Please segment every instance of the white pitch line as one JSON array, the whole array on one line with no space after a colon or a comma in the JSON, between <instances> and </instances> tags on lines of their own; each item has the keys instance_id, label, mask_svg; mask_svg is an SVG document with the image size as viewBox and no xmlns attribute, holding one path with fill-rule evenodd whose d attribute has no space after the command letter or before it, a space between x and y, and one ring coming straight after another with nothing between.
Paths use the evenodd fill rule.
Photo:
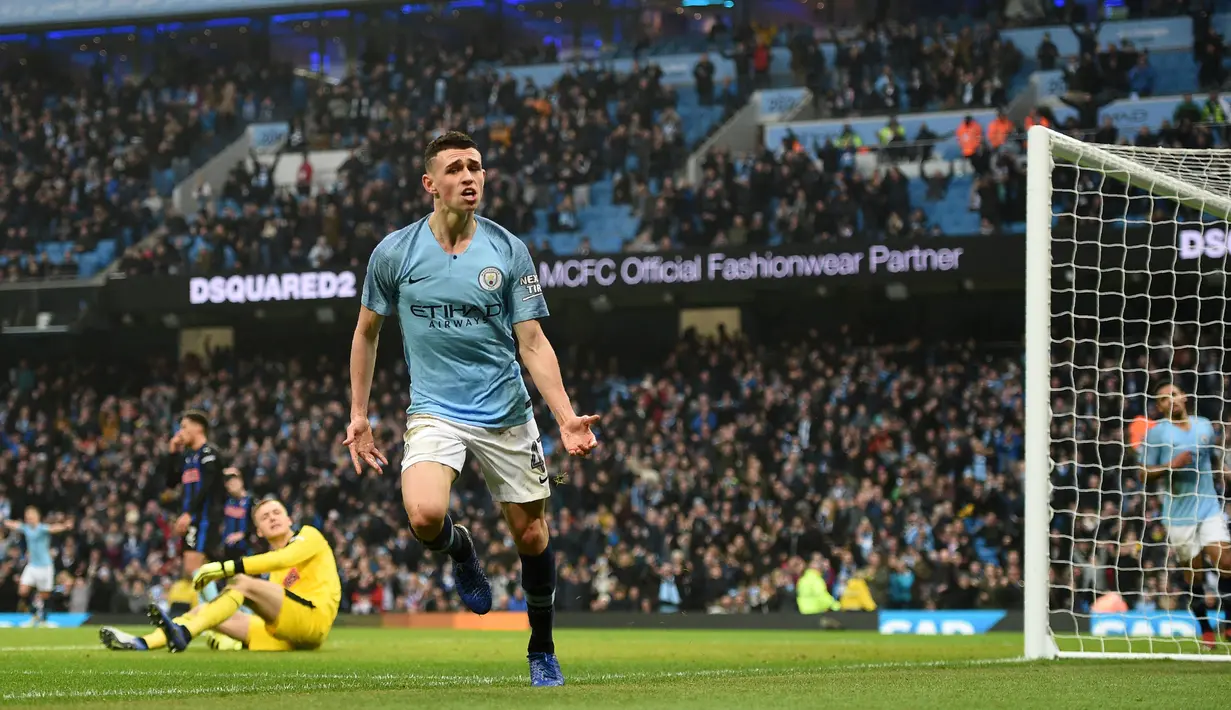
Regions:
<instances>
[{"instance_id":1,"label":"white pitch line","mask_svg":"<svg viewBox=\"0 0 1231 710\"><path fill-rule=\"evenodd\" d=\"M14 646L0 647L0 653L37 652L78 651L87 650L107 650L97 643L93 645L70 645L48 646Z\"/></svg>"},{"instance_id":2,"label":"white pitch line","mask_svg":"<svg viewBox=\"0 0 1231 710\"><path fill-rule=\"evenodd\" d=\"M154 688L141 690L121 689L112 689L73 691L30 691L23 693L4 694L3 699L8 700L57 699L89 698L98 697L124 698L131 697L182 697L200 695L239 694L256 690L267 692L296 692L304 690L325 689L284 683L254 688L237 685L223 685L207 687L185 688Z\"/></svg>"},{"instance_id":3,"label":"white pitch line","mask_svg":"<svg viewBox=\"0 0 1231 710\"><path fill-rule=\"evenodd\" d=\"M297 692L353 689L374 690L404 689L409 682L415 687L439 687L486 686L524 682L524 675L483 676L479 675L381 674L344 673L338 674L297 673L291 674L266 671L226 673L201 673L185 669L102 671L95 669L59 670L58 675L117 675L180 678L184 676L239 679L253 681L266 679L280 682L249 685L223 684L204 687L188 687L55 691L31 691L2 695L4 700L65 699L90 697L140 698L145 697L186 697L207 694L269 692ZM1021 658L997 658L942 661L914 661L848 664L825 664L807 668L737 668L650 672L583 674L568 677L572 683L586 683L637 680L650 680L777 675L802 675L840 671L861 671L881 669L960 668L1021 663ZM297 678L296 682L287 682L287 678Z\"/></svg>"},{"instance_id":4,"label":"white pitch line","mask_svg":"<svg viewBox=\"0 0 1231 710\"><path fill-rule=\"evenodd\" d=\"M264 679L291 680L331 680L378 681L433 680L456 681L460 683L469 682L481 676L467 675L444 675L413 673L389 673L371 674L354 672L344 673L319 673L304 671L283 672L279 671L202 671L190 669L122 669L118 670L104 669L24 669L10 672L20 675L119 676L161 678L220 678L257 680ZM495 680L516 680L522 676L491 676Z\"/></svg>"},{"instance_id":5,"label":"white pitch line","mask_svg":"<svg viewBox=\"0 0 1231 710\"><path fill-rule=\"evenodd\" d=\"M845 664L830 666L830 670L841 671L881 670L956 667L969 667L990 666L1010 664L1019 664L1028 661L1023 657L1004 657L1000 658L993 658L925 661L880 662Z\"/></svg>"},{"instance_id":6,"label":"white pitch line","mask_svg":"<svg viewBox=\"0 0 1231 710\"><path fill-rule=\"evenodd\" d=\"M270 674L270 678L278 677L280 681L275 683L235 684L222 684L203 687L173 687L138 689L106 689L98 690L44 691L40 690L6 694L0 697L4 700L66 699L97 697L123 698L184 697L201 695L266 693L271 692L301 693L314 691L349 690L392 690L406 688L406 680L421 681L413 687L458 687L508 683L524 680L523 676L449 676L439 677L424 675L416 676L406 675L366 676L358 674L350 674L330 680L330 676L307 676L294 682L287 682L285 674ZM253 676L245 676L245 680L255 680Z\"/></svg>"}]
</instances>

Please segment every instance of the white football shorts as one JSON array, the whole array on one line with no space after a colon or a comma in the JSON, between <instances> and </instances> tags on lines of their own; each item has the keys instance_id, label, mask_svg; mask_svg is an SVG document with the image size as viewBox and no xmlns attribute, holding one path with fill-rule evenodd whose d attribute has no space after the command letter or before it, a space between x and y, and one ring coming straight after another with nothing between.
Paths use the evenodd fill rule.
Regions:
<instances>
[{"instance_id":1,"label":"white football shorts","mask_svg":"<svg viewBox=\"0 0 1231 710\"><path fill-rule=\"evenodd\" d=\"M523 424L503 429L490 429L458 423L427 414L415 414L408 418L402 466L403 473L415 464L427 461L443 464L457 472L462 472L468 452L477 462L495 502L525 503L550 498L549 479L538 428L533 418Z\"/></svg>"},{"instance_id":2,"label":"white football shorts","mask_svg":"<svg viewBox=\"0 0 1231 710\"><path fill-rule=\"evenodd\" d=\"M23 586L32 588L39 592L52 592L54 585L54 568L51 566L34 566L28 565L24 567L19 579L19 586Z\"/></svg>"},{"instance_id":3,"label":"white football shorts","mask_svg":"<svg viewBox=\"0 0 1231 710\"><path fill-rule=\"evenodd\" d=\"M1167 531L1168 543L1175 552L1180 564L1186 565L1192 560L1200 555L1205 547L1212 544L1231 542L1226 516L1219 515L1214 517L1207 518L1195 525L1170 526Z\"/></svg>"}]
</instances>

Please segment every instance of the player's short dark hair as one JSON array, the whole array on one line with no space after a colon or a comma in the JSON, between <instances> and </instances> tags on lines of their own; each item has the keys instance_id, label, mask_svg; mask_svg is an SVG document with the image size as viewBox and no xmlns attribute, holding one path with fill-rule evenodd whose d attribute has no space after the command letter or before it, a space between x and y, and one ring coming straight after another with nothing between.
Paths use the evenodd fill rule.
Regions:
<instances>
[{"instance_id":1,"label":"player's short dark hair","mask_svg":"<svg viewBox=\"0 0 1231 710\"><path fill-rule=\"evenodd\" d=\"M210 428L209 419L206 413L200 410L190 409L183 413L182 418L190 421L200 426L207 435Z\"/></svg>"},{"instance_id":2,"label":"player's short dark hair","mask_svg":"<svg viewBox=\"0 0 1231 710\"><path fill-rule=\"evenodd\" d=\"M477 143L466 133L459 131L448 131L428 143L424 153L424 163L425 169L430 169L433 161L438 154L448 149L478 149Z\"/></svg>"},{"instance_id":3,"label":"player's short dark hair","mask_svg":"<svg viewBox=\"0 0 1231 710\"><path fill-rule=\"evenodd\" d=\"M1151 387L1150 392L1153 396L1158 396L1162 389L1169 386L1174 386L1179 389L1178 385L1172 380L1168 378L1162 378Z\"/></svg>"},{"instance_id":4,"label":"player's short dark hair","mask_svg":"<svg viewBox=\"0 0 1231 710\"><path fill-rule=\"evenodd\" d=\"M273 495L266 495L255 504L252 506L250 515L254 524L257 520L256 516L260 508L269 503L277 503L286 509L286 506L281 499Z\"/></svg>"}]
</instances>

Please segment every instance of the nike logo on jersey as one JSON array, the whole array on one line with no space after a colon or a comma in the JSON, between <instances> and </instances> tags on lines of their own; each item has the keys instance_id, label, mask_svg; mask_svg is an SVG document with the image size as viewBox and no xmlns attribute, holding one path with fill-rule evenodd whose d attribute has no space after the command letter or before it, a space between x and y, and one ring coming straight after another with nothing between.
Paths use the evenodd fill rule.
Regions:
<instances>
[{"instance_id":1,"label":"nike logo on jersey","mask_svg":"<svg viewBox=\"0 0 1231 710\"><path fill-rule=\"evenodd\" d=\"M427 277L422 277L418 278L408 277L407 281L407 285L412 285L426 279Z\"/></svg>"},{"instance_id":2,"label":"nike logo on jersey","mask_svg":"<svg viewBox=\"0 0 1231 710\"><path fill-rule=\"evenodd\" d=\"M540 477L539 478L539 483L542 484L546 484L548 479L548 476L542 476Z\"/></svg>"}]
</instances>

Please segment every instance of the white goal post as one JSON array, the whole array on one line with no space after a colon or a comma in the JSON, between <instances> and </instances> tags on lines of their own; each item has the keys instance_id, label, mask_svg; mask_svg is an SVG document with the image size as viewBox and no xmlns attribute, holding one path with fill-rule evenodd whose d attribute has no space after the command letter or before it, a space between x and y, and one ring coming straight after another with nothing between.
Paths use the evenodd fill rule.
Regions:
<instances>
[{"instance_id":1,"label":"white goal post","mask_svg":"<svg viewBox=\"0 0 1231 710\"><path fill-rule=\"evenodd\" d=\"M1161 379L1187 382L1192 405L1215 423L1226 421L1224 387L1231 370L1231 306L1227 306L1227 220L1231 218L1231 150L1139 148L1086 143L1037 125L1028 132L1026 213L1025 446L1024 594L1025 656L1030 659L1057 658L1185 659L1231 661L1231 644L1202 645L1182 584L1188 561L1177 560L1160 531L1158 489L1140 484L1135 453L1126 442L1133 420L1149 414L1148 388ZM1217 585L1206 584L1212 616L1218 610Z\"/></svg>"}]
</instances>

